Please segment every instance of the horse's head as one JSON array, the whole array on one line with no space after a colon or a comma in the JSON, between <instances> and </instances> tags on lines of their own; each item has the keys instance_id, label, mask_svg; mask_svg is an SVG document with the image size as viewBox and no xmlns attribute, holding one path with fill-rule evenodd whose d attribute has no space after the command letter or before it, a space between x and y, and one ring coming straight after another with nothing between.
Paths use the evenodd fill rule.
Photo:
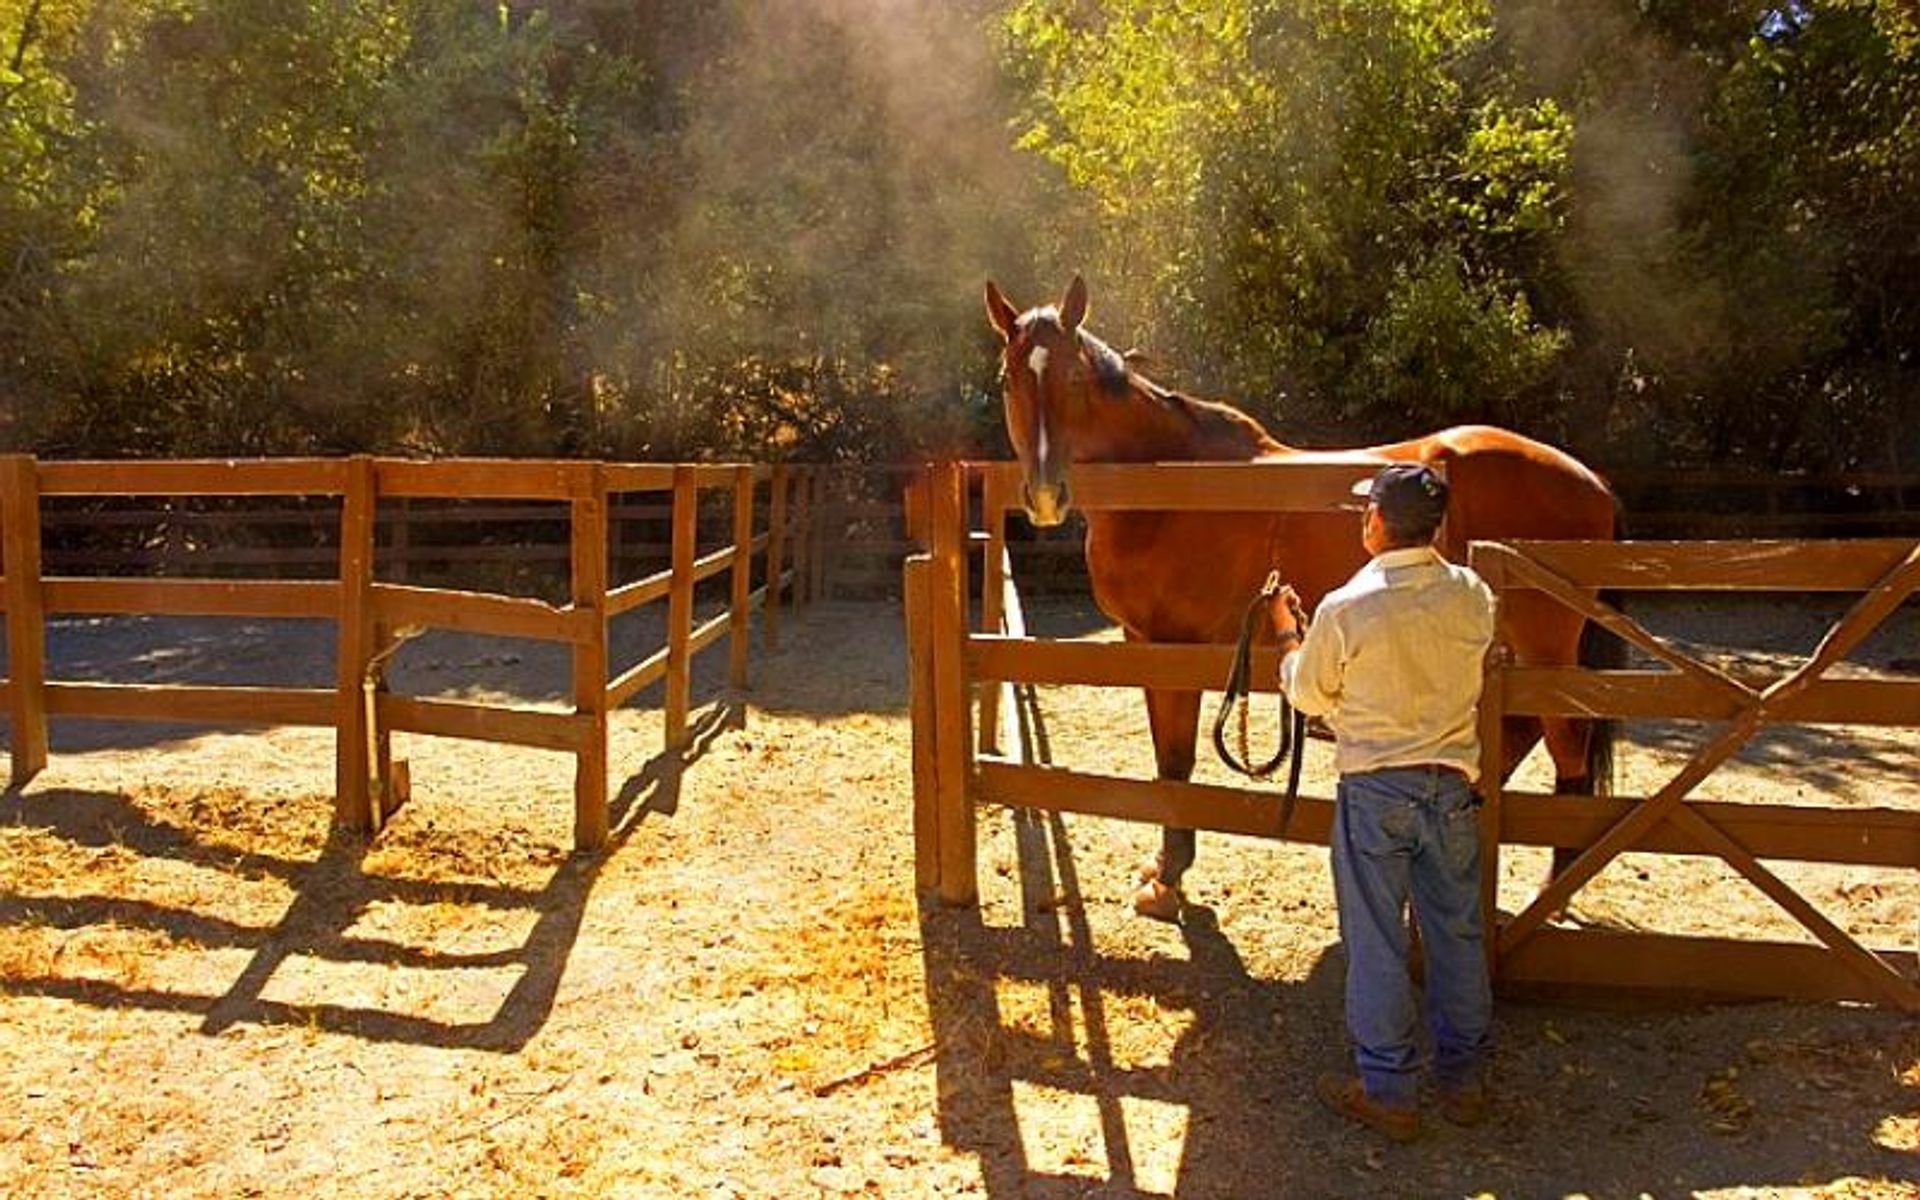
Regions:
<instances>
[{"instance_id":1,"label":"horse's head","mask_svg":"<svg viewBox=\"0 0 1920 1200\"><path fill-rule=\"evenodd\" d=\"M1037 526L1060 525L1070 509L1067 479L1071 432L1083 406L1090 365L1084 354L1080 327L1087 311L1087 288L1082 278L1076 274L1059 305L1019 312L990 280L985 287L987 315L1005 341L1002 372L1006 429L1025 476L1023 501L1030 520Z\"/></svg>"}]
</instances>

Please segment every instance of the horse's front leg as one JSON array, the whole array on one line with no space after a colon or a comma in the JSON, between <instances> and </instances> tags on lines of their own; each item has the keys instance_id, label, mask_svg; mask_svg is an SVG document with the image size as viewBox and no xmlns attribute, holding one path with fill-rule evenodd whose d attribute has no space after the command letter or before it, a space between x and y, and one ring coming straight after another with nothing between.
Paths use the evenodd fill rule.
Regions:
<instances>
[{"instance_id":1,"label":"horse's front leg","mask_svg":"<svg viewBox=\"0 0 1920 1200\"><path fill-rule=\"evenodd\" d=\"M1201 692L1193 690L1147 689L1145 693L1156 759L1157 775L1161 780L1188 781L1194 766ZM1196 855L1196 832L1191 829L1163 826L1162 847L1135 897L1134 906L1139 914L1166 920L1177 919L1181 906L1180 882Z\"/></svg>"}]
</instances>

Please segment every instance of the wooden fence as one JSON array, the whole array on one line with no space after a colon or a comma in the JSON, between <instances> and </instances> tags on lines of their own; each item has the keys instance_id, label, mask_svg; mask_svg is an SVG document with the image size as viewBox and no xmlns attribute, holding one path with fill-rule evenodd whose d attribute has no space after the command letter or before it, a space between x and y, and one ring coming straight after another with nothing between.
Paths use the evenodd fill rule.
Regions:
<instances>
[{"instance_id":1,"label":"wooden fence","mask_svg":"<svg viewBox=\"0 0 1920 1200\"><path fill-rule=\"evenodd\" d=\"M1862 948L1760 861L1780 859L1907 868L1920 867L1920 811L1885 808L1839 810L1688 801L1689 794L1760 727L1777 722L1920 726L1920 680L1829 680L1823 675L1920 586L1920 544L1905 539L1846 542L1474 544L1472 562L1502 594L1534 588L1584 612L1671 668L1628 672L1513 667L1497 654L1481 709L1488 764L1500 761L1499 725L1503 716L1553 714L1719 721L1725 724L1670 783L1645 798L1554 796L1488 787L1486 901L1496 979L1720 994L1860 999L1920 1010L1913 953ZM917 882L953 904L977 900L975 810L985 803L1082 813L1277 839L1274 790L1116 777L1028 762L1017 727L999 728L1015 683L1218 688L1227 675L1230 646L1047 641L1024 635L1017 591L1006 577L1003 524L1017 478L1010 464L928 467L909 507L926 549L907 560L903 578L909 625ZM1611 859L1626 850L1719 856L1812 931L1819 944L1765 943L1550 929L1544 918ZM1860 592L1863 596L1799 669L1775 683L1759 686L1687 657L1590 595L1597 589ZM1339 503L1362 468L1335 463L1107 468L1075 475L1076 501L1086 507L1309 511ZM1578 862L1511 920L1499 921L1492 890L1502 844L1580 848ZM1301 795L1285 838L1325 844L1332 816L1331 797ZM969 557L984 549L978 632L969 632ZM1278 656L1257 651L1252 678L1274 681ZM983 531L968 521L970 482L979 483Z\"/></svg>"},{"instance_id":2,"label":"wooden fence","mask_svg":"<svg viewBox=\"0 0 1920 1200\"><path fill-rule=\"evenodd\" d=\"M391 759L390 737L396 730L568 751L575 756L575 842L583 850L601 846L608 835L607 724L609 711L654 682L665 680L665 742L672 749L687 738L692 656L727 637L732 684L748 683L750 614L760 610L765 643L777 643L780 599L805 600L819 551L806 536L811 477L807 468L524 460L415 461L380 458L209 461L39 462L28 456L0 456L0 602L5 610L9 667L0 692L10 724L12 781L20 786L47 765L49 716L330 726L336 730L336 818L346 826L373 831L407 798L406 766ZM61 497L318 497L336 508L332 572L317 579L238 579L62 576L43 571L43 500ZM47 678L45 620L57 613L327 618L338 626L334 688L149 685L64 682ZM563 504L568 525L564 601L391 582L376 576L375 515L379 501L456 501ZM395 695L384 688L385 665L400 640L425 627L559 642L571 647L571 711L551 711ZM610 570L610 515L617 497L667 496L671 523L670 564L663 570L623 583ZM667 603L665 646L609 679L608 623L615 617L661 599ZM699 495L712 489L731 493L728 543L704 554L698 546ZM727 611L695 627L695 587L729 572ZM765 485L767 520L756 523L756 497ZM762 586L750 586L755 558L762 563Z\"/></svg>"},{"instance_id":3,"label":"wooden fence","mask_svg":"<svg viewBox=\"0 0 1920 1200\"><path fill-rule=\"evenodd\" d=\"M331 577L338 559L338 498L322 496L126 496L49 496L42 509L43 565L48 573L62 576ZM374 561L378 576L391 581L461 585L481 581L561 585L571 559L567 530L570 515L565 505L546 501L382 496L375 510ZM661 566L671 557L672 498L664 492L612 498L609 503L610 569L615 576ZM825 470L791 466L790 503L797 510L816 494L831 495ZM824 527L825 506L815 501L811 524Z\"/></svg>"},{"instance_id":4,"label":"wooden fence","mask_svg":"<svg viewBox=\"0 0 1920 1200\"><path fill-rule=\"evenodd\" d=\"M1618 468L1603 471L1622 503L1626 537L1642 540L1837 538L1920 536L1920 473L1884 471L1870 472L1772 473L1743 469L1671 469Z\"/></svg>"},{"instance_id":5,"label":"wooden fence","mask_svg":"<svg viewBox=\"0 0 1920 1200\"><path fill-rule=\"evenodd\" d=\"M89 496L57 498L43 510L45 566L51 574L319 577L330 574L338 556L336 511L310 497L260 498ZM1609 473L1623 506L1627 538L1688 539L1920 536L1920 475L1896 473L1765 474L1744 470L1625 470ZM455 584L531 576L565 591L563 575L570 562L565 509L533 501L384 497L375 510L374 563L383 580ZM892 594L900 587L899 562L915 548L905 524L904 494L917 466L813 466L794 476L794 504L808 504L807 537L826 552L812 560L803 586L825 598L870 598ZM1006 547L1028 593L1084 592L1086 585L1079 525L1043 531L1016 522ZM665 496L643 494L615 499L608 507L613 574L657 568L670 558L672 507Z\"/></svg>"},{"instance_id":6,"label":"wooden fence","mask_svg":"<svg viewBox=\"0 0 1920 1200\"><path fill-rule=\"evenodd\" d=\"M1745 470L1622 470L1606 472L1621 500L1626 538L1648 539L1804 538L1920 536L1920 474L1894 473L1768 474ZM822 595L883 596L899 586L898 563L916 548L904 522L903 494L917 467L835 468L820 476L820 515L832 553L821 565ZM1053 530L1037 531L1019 522L1006 546L1027 594L1086 591L1080 523Z\"/></svg>"},{"instance_id":7,"label":"wooden fence","mask_svg":"<svg viewBox=\"0 0 1920 1200\"><path fill-rule=\"evenodd\" d=\"M1646 797L1505 795L1497 771L1486 770L1488 880L1495 879L1500 842L1578 849L1579 858L1501 928L1494 948L1497 968L1506 980L1680 988L1710 993L1867 1000L1920 1011L1913 954L1864 948L1767 867L1762 859L1905 868L1920 867L1920 810L1691 802L1688 795L1765 726L1790 724L1920 727L1920 680L1826 678L1827 672L1892 616L1920 585L1920 541L1866 540L1790 542L1474 543L1469 561L1502 597L1521 590L1538 591L1594 620L1662 663L1667 670L1621 671L1504 666L1491 674L1481 712L1484 765L1502 761L1500 722L1504 716L1575 716L1698 721L1721 724L1668 782ZM1811 932L1819 944L1769 943L1546 927L1546 918L1615 857L1628 850L1718 856ZM1728 672L1673 647L1594 595L1602 589L1618 592L1693 590L1753 593L1859 593L1859 598L1796 669L1764 685Z\"/></svg>"}]
</instances>

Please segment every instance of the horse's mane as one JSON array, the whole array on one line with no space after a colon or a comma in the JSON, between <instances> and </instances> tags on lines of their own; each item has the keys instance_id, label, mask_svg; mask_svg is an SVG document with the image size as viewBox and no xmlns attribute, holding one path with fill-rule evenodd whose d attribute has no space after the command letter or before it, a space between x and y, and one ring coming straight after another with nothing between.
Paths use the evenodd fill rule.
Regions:
<instances>
[{"instance_id":1,"label":"horse's mane","mask_svg":"<svg viewBox=\"0 0 1920 1200\"><path fill-rule=\"evenodd\" d=\"M1141 394L1188 421L1200 435L1208 437L1223 435L1251 438L1256 444L1274 442L1273 438L1258 420L1231 404L1203 399L1163 387L1132 369L1124 355L1083 328L1076 331L1082 348L1093 368L1096 380L1109 395L1121 400Z\"/></svg>"}]
</instances>

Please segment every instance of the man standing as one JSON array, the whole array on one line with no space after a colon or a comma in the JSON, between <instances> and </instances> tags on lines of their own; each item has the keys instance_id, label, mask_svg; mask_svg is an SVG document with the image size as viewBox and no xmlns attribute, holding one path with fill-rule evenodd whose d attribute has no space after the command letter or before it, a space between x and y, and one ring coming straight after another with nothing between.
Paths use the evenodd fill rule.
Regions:
<instances>
[{"instance_id":1,"label":"man standing","mask_svg":"<svg viewBox=\"0 0 1920 1200\"><path fill-rule=\"evenodd\" d=\"M1281 686L1298 710L1325 718L1336 737L1337 805L1330 841L1339 920L1347 960L1345 1011L1359 1073L1322 1075L1316 1092L1333 1111L1403 1142L1418 1135L1416 1015L1408 969L1410 900L1422 936L1425 1006L1443 1115L1459 1124L1474 1124L1486 1114L1485 1066L1491 1038L1491 1002L1480 901L1477 708L1486 654L1495 633L1495 602L1489 587L1470 569L1446 562L1432 545L1449 499L1446 481L1423 464L1392 464L1354 490L1367 498L1361 539L1372 559L1344 585L1325 596L1305 637L1281 662ZM1283 643L1300 636L1283 594L1274 608Z\"/></svg>"}]
</instances>

